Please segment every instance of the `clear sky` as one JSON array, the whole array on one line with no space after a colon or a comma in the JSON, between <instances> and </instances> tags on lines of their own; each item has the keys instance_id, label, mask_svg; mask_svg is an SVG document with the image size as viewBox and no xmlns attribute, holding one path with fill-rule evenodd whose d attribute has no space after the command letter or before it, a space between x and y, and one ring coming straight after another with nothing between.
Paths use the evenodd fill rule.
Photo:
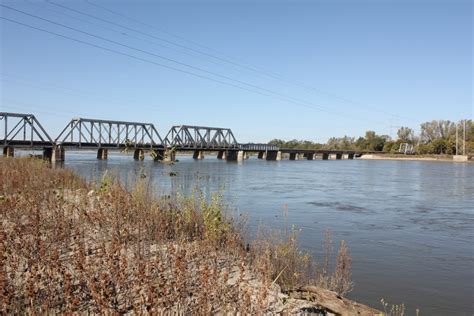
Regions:
<instances>
[{"instance_id":1,"label":"clear sky","mask_svg":"<svg viewBox=\"0 0 474 316\"><path fill-rule=\"evenodd\" d=\"M34 112L54 138L72 117L100 118L154 123L163 135L171 126L184 124L230 127L240 142L266 142L273 138L302 139L323 142L332 136L359 136L369 129L381 134L394 134L397 126L408 126L418 130L420 122L436 119L456 120L473 117L473 2L469 0L435 0L267 1L127 1L1 0L0 17L69 37L64 38L1 19L0 111ZM5 6L31 14L26 15Z\"/></svg>"}]
</instances>

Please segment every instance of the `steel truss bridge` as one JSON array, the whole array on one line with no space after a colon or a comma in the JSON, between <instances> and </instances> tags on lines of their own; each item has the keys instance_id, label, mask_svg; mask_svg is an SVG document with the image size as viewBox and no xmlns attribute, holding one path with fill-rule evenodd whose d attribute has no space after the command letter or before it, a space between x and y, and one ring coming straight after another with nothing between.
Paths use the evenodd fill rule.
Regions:
<instances>
[{"instance_id":1,"label":"steel truss bridge","mask_svg":"<svg viewBox=\"0 0 474 316\"><path fill-rule=\"evenodd\" d=\"M352 151L300 150L283 149L271 144L239 144L231 129L223 128L183 125L173 126L163 139L152 123L131 122L82 118L75 118L68 122L59 135L53 140L33 114L0 112L0 145L3 149L4 156L14 156L14 148L25 149L42 149L44 158L54 161L64 161L64 151L78 149L98 149L97 159L107 159L107 150L134 150L134 159L144 160L144 152L148 150L156 160L162 160L168 158L174 161L176 152L192 151L196 159L204 159L204 152L218 152L218 159L237 160L245 160L250 153L258 153L259 159L274 160L280 160L284 154L291 160L306 159L311 160L320 154L322 159L328 159L329 155L335 155L336 159L341 159L344 154L351 160L356 153Z\"/></svg>"}]
</instances>

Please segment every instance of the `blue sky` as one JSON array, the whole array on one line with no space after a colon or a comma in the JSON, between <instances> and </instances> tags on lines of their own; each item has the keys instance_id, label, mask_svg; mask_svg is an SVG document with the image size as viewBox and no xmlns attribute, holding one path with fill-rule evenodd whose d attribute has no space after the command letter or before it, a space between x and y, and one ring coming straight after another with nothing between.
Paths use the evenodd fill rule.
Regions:
<instances>
[{"instance_id":1,"label":"blue sky","mask_svg":"<svg viewBox=\"0 0 474 316\"><path fill-rule=\"evenodd\" d=\"M381 134L394 134L397 126L409 126L417 130L421 122L436 119L456 120L473 117L473 4L470 0L330 1L108 1L101 0L77 1L50 0L60 6L40 0L0 0L3 5L107 39L107 42L0 6L2 17L147 60L147 62L55 36L1 19L0 111L34 112L54 138L71 117L81 117L151 122L165 135L171 125L191 124L232 128L239 142L265 142L273 138L302 139L323 142L332 136L359 136L369 129ZM197 74L201 77L159 66L155 63ZM119 16L93 5L99 5L123 15ZM228 83L222 84L203 77ZM109 42L114 41L128 47Z\"/></svg>"}]
</instances>

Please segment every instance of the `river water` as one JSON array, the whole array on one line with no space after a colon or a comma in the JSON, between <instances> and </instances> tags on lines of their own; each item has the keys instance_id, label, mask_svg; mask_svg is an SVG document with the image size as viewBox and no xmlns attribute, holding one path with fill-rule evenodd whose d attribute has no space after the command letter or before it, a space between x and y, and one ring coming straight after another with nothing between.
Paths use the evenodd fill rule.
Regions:
<instances>
[{"instance_id":1,"label":"river water","mask_svg":"<svg viewBox=\"0 0 474 316\"><path fill-rule=\"evenodd\" d=\"M330 228L335 245L344 238L353 256L353 277L356 287L348 297L381 309L380 299L394 303L405 303L409 315L415 315L415 308L421 308L421 315L474 315L474 165L435 162L342 160L338 161L265 161L252 158L242 163L221 161L209 156L199 162L187 157L178 157L180 162L172 166L155 163L151 161L137 162L130 156L109 154L109 161L97 161L93 153L75 153L67 152L65 165L87 179L100 178L106 170L119 174L122 179L132 179L138 174L145 174L154 184L158 191L167 194L174 191L189 192L198 185L206 193L221 192L232 207L249 216L250 231L261 223L270 228L284 227L283 210L288 207L288 223L302 229L300 236L302 249L312 251L317 258L321 253L324 231ZM169 172L177 173L171 178Z\"/></svg>"}]
</instances>

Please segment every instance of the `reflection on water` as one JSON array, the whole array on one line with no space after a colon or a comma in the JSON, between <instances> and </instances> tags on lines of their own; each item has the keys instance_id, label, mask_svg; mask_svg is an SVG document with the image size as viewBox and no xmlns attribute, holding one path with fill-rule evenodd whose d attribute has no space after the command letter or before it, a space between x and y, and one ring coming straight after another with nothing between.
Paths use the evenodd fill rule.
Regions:
<instances>
[{"instance_id":1,"label":"reflection on water","mask_svg":"<svg viewBox=\"0 0 474 316\"><path fill-rule=\"evenodd\" d=\"M151 161L136 162L129 156L110 155L108 161L97 161L94 154L79 154L67 153L65 166L74 170L88 179L100 179L106 170L118 173L123 180L132 183L136 176L143 173L153 182L159 192L164 193L179 191L188 192L197 186L206 193L221 191L240 213L247 213L254 228L261 222L270 227L282 227L282 209L288 204L290 223L304 229L301 235L302 247L320 255L324 229L332 229L334 240L346 239L353 254L353 277L356 283L352 298L379 307L380 298L396 303L404 302L411 311L419 307L424 315L471 315L474 311L472 300L474 296L474 247L472 243L474 234L474 165L445 163L385 161L291 161L269 162L253 158L243 163L230 163L209 157L200 162L184 157L175 165L158 164ZM175 172L178 176L170 177L169 172Z\"/></svg>"}]
</instances>

